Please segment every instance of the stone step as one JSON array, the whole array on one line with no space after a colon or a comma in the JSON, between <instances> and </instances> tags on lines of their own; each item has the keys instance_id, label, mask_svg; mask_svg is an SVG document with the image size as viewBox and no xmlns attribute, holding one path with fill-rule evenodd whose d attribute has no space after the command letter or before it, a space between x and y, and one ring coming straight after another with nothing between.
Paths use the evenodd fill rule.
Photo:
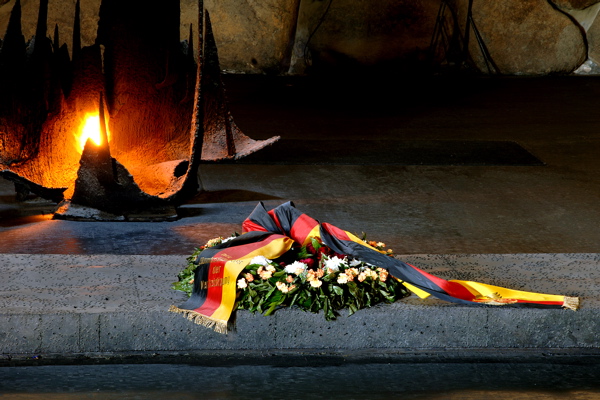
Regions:
<instances>
[{"instance_id":1,"label":"stone step","mask_svg":"<svg viewBox=\"0 0 600 400\"><path fill-rule=\"evenodd\" d=\"M219 334L168 311L170 305L185 302L186 295L169 287L185 264L186 256L110 255L44 255L0 254L3 276L0 287L0 364L39 358L73 360L85 357L104 360L132 355L143 357L194 355L207 358L277 355L290 359L312 355L330 356L334 359L405 357L463 357L467 354L500 357L508 353L541 357L549 352L572 355L600 354L600 301L600 254L581 254L427 254L397 256L403 260L446 279L472 280L515 289L581 297L581 307L578 311L519 308L507 306L463 306L432 299L419 299L414 295L390 305L382 305L362 310L348 317L345 312L335 321L326 321L322 314L307 313L296 309L281 309L268 317L243 311L236 313L236 330L226 335Z\"/></svg>"}]
</instances>

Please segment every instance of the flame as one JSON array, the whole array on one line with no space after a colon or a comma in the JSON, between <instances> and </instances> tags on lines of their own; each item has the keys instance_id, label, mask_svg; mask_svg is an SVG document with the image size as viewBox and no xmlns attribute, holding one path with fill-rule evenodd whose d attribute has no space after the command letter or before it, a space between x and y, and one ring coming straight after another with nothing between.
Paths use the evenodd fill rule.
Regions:
<instances>
[{"instance_id":1,"label":"flame","mask_svg":"<svg viewBox=\"0 0 600 400\"><path fill-rule=\"evenodd\" d=\"M86 114L84 121L81 125L80 130L78 137L78 149L79 153L82 153L86 143L90 138L96 146L100 146L102 143L102 138L100 130L100 125L99 114L97 113L95 114ZM108 130L107 133L108 136Z\"/></svg>"}]
</instances>

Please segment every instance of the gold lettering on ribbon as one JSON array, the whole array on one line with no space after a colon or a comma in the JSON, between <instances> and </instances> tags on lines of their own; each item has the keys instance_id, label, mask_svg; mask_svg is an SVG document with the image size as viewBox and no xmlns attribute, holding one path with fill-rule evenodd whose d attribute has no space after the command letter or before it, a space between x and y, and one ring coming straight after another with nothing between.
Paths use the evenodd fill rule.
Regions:
<instances>
[{"instance_id":1,"label":"gold lettering on ribbon","mask_svg":"<svg viewBox=\"0 0 600 400\"><path fill-rule=\"evenodd\" d=\"M223 278L219 278L211 279L207 281L201 281L200 284L200 288L201 290L205 290L212 287L221 287L225 285L229 285L231 281L229 277L225 277Z\"/></svg>"},{"instance_id":2,"label":"gold lettering on ribbon","mask_svg":"<svg viewBox=\"0 0 600 400\"><path fill-rule=\"evenodd\" d=\"M200 288L201 290L205 290L212 287L219 287L223 286L228 285L232 282L230 278L226 276L225 278L220 278L210 279L206 281L200 281Z\"/></svg>"},{"instance_id":3,"label":"gold lettering on ribbon","mask_svg":"<svg viewBox=\"0 0 600 400\"><path fill-rule=\"evenodd\" d=\"M221 257L199 257L201 258L197 259L197 262L199 265L204 264L210 264L213 262L227 262L228 260L227 258ZM225 255L225 257L230 257L226 255Z\"/></svg>"},{"instance_id":4,"label":"gold lettering on ribbon","mask_svg":"<svg viewBox=\"0 0 600 400\"><path fill-rule=\"evenodd\" d=\"M216 287L222 287L222 286L230 284L230 280L229 276L224 278L220 278L210 279L207 283L207 288Z\"/></svg>"}]
</instances>

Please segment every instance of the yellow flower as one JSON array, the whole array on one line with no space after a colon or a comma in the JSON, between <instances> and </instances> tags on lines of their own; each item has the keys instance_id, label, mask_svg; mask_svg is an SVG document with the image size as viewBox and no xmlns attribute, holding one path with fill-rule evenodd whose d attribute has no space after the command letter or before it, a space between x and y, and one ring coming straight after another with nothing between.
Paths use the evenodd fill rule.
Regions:
<instances>
[{"instance_id":1,"label":"yellow flower","mask_svg":"<svg viewBox=\"0 0 600 400\"><path fill-rule=\"evenodd\" d=\"M261 279L266 280L270 279L272 277L272 273L268 271L263 271L260 275Z\"/></svg>"},{"instance_id":2,"label":"yellow flower","mask_svg":"<svg viewBox=\"0 0 600 400\"><path fill-rule=\"evenodd\" d=\"M345 273L341 273L338 275L337 282L340 284L346 284L348 281L348 275L345 274Z\"/></svg>"},{"instance_id":3,"label":"yellow flower","mask_svg":"<svg viewBox=\"0 0 600 400\"><path fill-rule=\"evenodd\" d=\"M361 283L362 282L367 278L367 276L365 272L361 272L358 276L357 280L358 279Z\"/></svg>"},{"instance_id":4,"label":"yellow flower","mask_svg":"<svg viewBox=\"0 0 600 400\"><path fill-rule=\"evenodd\" d=\"M286 280L286 282L291 283L294 281L294 277L291 275L287 275Z\"/></svg>"},{"instance_id":5,"label":"yellow flower","mask_svg":"<svg viewBox=\"0 0 600 400\"><path fill-rule=\"evenodd\" d=\"M373 270L371 269L369 269L365 271L366 275L372 279L375 280L378 278L378 274Z\"/></svg>"},{"instance_id":6,"label":"yellow flower","mask_svg":"<svg viewBox=\"0 0 600 400\"><path fill-rule=\"evenodd\" d=\"M250 282L254 281L254 276L250 273L246 273L244 276L247 281Z\"/></svg>"},{"instance_id":7,"label":"yellow flower","mask_svg":"<svg viewBox=\"0 0 600 400\"><path fill-rule=\"evenodd\" d=\"M205 247L212 247L216 245L221 243L223 239L222 237L218 237L216 238L211 239L206 243Z\"/></svg>"},{"instance_id":8,"label":"yellow flower","mask_svg":"<svg viewBox=\"0 0 600 400\"><path fill-rule=\"evenodd\" d=\"M271 278L272 276L272 271L270 271L262 266L258 268L257 273L261 278L261 279L266 280Z\"/></svg>"},{"instance_id":9,"label":"yellow flower","mask_svg":"<svg viewBox=\"0 0 600 400\"><path fill-rule=\"evenodd\" d=\"M376 245L376 247L386 247L385 243L381 242L377 242Z\"/></svg>"},{"instance_id":10,"label":"yellow flower","mask_svg":"<svg viewBox=\"0 0 600 400\"><path fill-rule=\"evenodd\" d=\"M322 285L322 281L317 279L313 280L310 280L310 283L311 287L316 288L320 287Z\"/></svg>"},{"instance_id":11,"label":"yellow flower","mask_svg":"<svg viewBox=\"0 0 600 400\"><path fill-rule=\"evenodd\" d=\"M316 275L319 279L320 278L324 276L324 270L321 268L320 268L316 270Z\"/></svg>"},{"instance_id":12,"label":"yellow flower","mask_svg":"<svg viewBox=\"0 0 600 400\"><path fill-rule=\"evenodd\" d=\"M237 281L237 287L241 289L243 289L247 287L247 283L245 279L243 278L242 278Z\"/></svg>"},{"instance_id":13,"label":"yellow flower","mask_svg":"<svg viewBox=\"0 0 600 400\"><path fill-rule=\"evenodd\" d=\"M277 281L276 286L282 293L287 293L289 290L288 286L285 283Z\"/></svg>"}]
</instances>

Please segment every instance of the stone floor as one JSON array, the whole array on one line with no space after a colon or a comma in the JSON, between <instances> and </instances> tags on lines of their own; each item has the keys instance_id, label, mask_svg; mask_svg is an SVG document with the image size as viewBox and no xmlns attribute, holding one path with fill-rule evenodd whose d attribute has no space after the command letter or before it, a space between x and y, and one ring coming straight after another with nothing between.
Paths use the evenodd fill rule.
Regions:
<instances>
[{"instance_id":1,"label":"stone floor","mask_svg":"<svg viewBox=\"0 0 600 400\"><path fill-rule=\"evenodd\" d=\"M596 110L600 84L596 77L436 79L392 82L385 86L379 81L370 82L308 81L297 78L273 78L250 76L228 76L230 106L238 124L253 139L280 135L285 139L307 142L315 149L334 140L379 145L443 140L456 141L513 141L540 160L544 165L433 165L429 160L423 165L405 165L402 159L386 164L373 163L374 155L363 163L355 157L346 163L302 165L303 154L283 165L251 164L207 164L200 167L204 191L179 210L183 217L175 222L145 223L95 223L50 220L53 204L38 201L15 203L11 183L0 179L0 253L48 254L187 254L211 237L233 233L259 200L271 207L291 199L299 209L320 220L359 233L363 231L402 254L501 253L593 253L599 251L600 187L600 115Z\"/></svg>"}]
</instances>

